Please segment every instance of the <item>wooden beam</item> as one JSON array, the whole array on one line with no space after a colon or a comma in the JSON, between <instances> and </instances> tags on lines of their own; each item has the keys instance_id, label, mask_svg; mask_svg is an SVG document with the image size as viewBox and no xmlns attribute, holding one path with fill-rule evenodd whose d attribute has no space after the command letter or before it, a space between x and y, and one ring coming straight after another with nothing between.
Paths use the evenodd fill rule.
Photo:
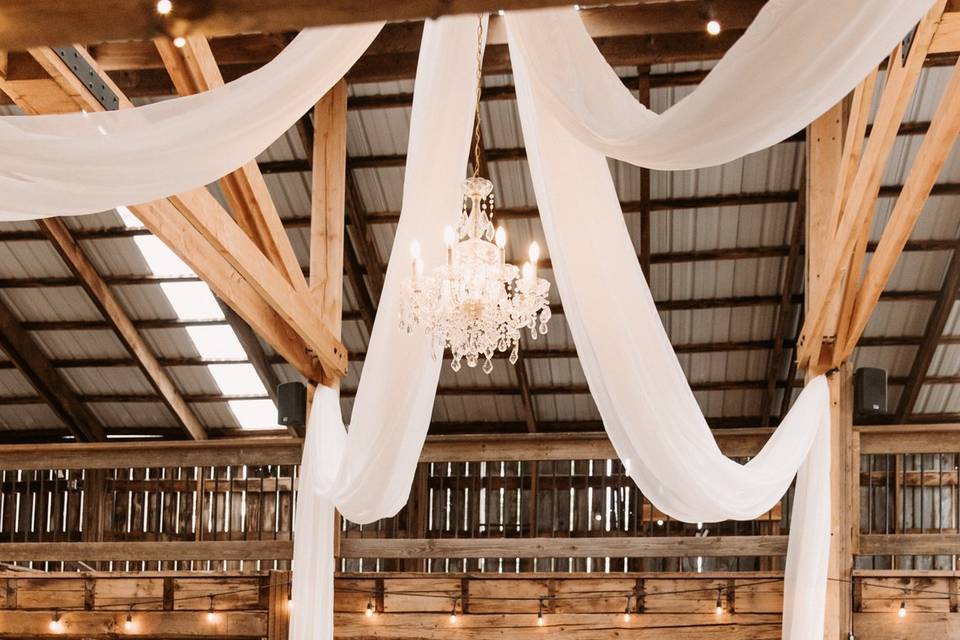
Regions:
<instances>
[{"instance_id":1,"label":"wooden beam","mask_svg":"<svg viewBox=\"0 0 960 640\"><path fill-rule=\"evenodd\" d=\"M789 251L783 273L782 293L778 313L773 347L768 355L767 382L761 401L761 426L766 428L770 423L777 383L782 368L784 345L793 329L795 306L792 301L797 280L802 277L801 260L801 250L803 242L803 232L807 218L803 199L801 199L794 213L794 222L790 240ZM789 387L784 390L784 394L790 396Z\"/></svg>"},{"instance_id":2,"label":"wooden beam","mask_svg":"<svg viewBox=\"0 0 960 640\"><path fill-rule=\"evenodd\" d=\"M936 351L938 343L956 302L956 296L960 288L960 244L959 242L949 262L941 287L941 294L934 306L928 319L924 333L925 339L918 349L907 378L907 382L900 397L894 416L895 421L899 421L912 412Z\"/></svg>"},{"instance_id":3,"label":"wooden beam","mask_svg":"<svg viewBox=\"0 0 960 640\"><path fill-rule=\"evenodd\" d=\"M263 177L255 160L251 160L235 171L221 178L219 183L235 219L273 265L284 274L295 290L306 290L306 283L302 271L289 239L284 231L280 218ZM166 69L173 81L179 95L184 96L211 90L223 86L224 81L207 39L200 35L186 36L184 47L176 47L170 38L156 38L155 44Z\"/></svg>"},{"instance_id":4,"label":"wooden beam","mask_svg":"<svg viewBox=\"0 0 960 640\"><path fill-rule=\"evenodd\" d=\"M955 67L927 133L913 162L903 188L885 227L878 246L870 262L853 306L849 332L845 339L844 355L850 355L865 327L911 234L947 158L960 131L960 60Z\"/></svg>"},{"instance_id":5,"label":"wooden beam","mask_svg":"<svg viewBox=\"0 0 960 640\"><path fill-rule=\"evenodd\" d=\"M867 145L847 196L842 215L834 229L824 228L830 234L822 237L835 238L824 260L816 262L821 279L808 280L808 286L813 288L815 293L810 298L798 349L800 364L812 363L814 368L820 367L820 345L832 326L829 319L850 265L850 260L862 229L876 202L881 175L920 73L931 41L944 7L945 0L938 0L919 24L905 62L900 64L900 46L891 56L884 88ZM835 190L839 174L839 153L833 180ZM813 212L815 193L811 193L808 208ZM817 171L821 161L809 168L811 172ZM825 182L827 168L823 166L824 179L819 182ZM832 198L826 206L832 205Z\"/></svg>"},{"instance_id":6,"label":"wooden beam","mask_svg":"<svg viewBox=\"0 0 960 640\"><path fill-rule=\"evenodd\" d=\"M565 0L467 0L440 7L432 0L413 0L399 4L313 3L290 4L281 0L236 0L228 5L209 6L195 0L179 0L168 17L157 16L153 3L118 2L107 6L94 2L82 2L68 9L56 0L40 0L26 5L10 0L3 0L0 9L8 25L0 39L0 48L12 49L77 42L88 43L112 40L147 40L166 35L179 36L202 34L208 37L249 32L278 33L301 30L306 27L350 23L415 20L462 13L495 12L500 9L527 9L570 4Z\"/></svg>"},{"instance_id":7,"label":"wooden beam","mask_svg":"<svg viewBox=\"0 0 960 640\"><path fill-rule=\"evenodd\" d=\"M83 609L58 611L64 630L54 635L50 630L50 620L56 609L50 608L37 610L0 610L0 637L20 640L62 636L90 640L107 640L118 637L118 630L124 630L127 611L109 610L88 611ZM207 618L207 611L189 610L169 611L147 610L143 607L135 611L135 632L123 631L121 635L142 638L195 638L205 640L211 637L211 623ZM267 611L242 611L224 610L218 612L214 629L218 640L236 639L259 640L265 636L267 625ZM82 591L84 585L77 585L78 589Z\"/></svg>"},{"instance_id":8,"label":"wooden beam","mask_svg":"<svg viewBox=\"0 0 960 640\"><path fill-rule=\"evenodd\" d=\"M76 242L60 218L47 218L37 222L67 266L79 280L94 305L108 322L128 352L132 354L140 369L156 391L160 399L169 409L189 438L200 441L207 437L203 425L187 404L171 378L159 363L146 341L137 330L127 313L80 246Z\"/></svg>"},{"instance_id":9,"label":"wooden beam","mask_svg":"<svg viewBox=\"0 0 960 640\"><path fill-rule=\"evenodd\" d=\"M926 533L922 534L860 534L860 555L868 556L911 555L956 555L960 545L960 534L954 533Z\"/></svg>"},{"instance_id":10,"label":"wooden beam","mask_svg":"<svg viewBox=\"0 0 960 640\"><path fill-rule=\"evenodd\" d=\"M640 192L639 205L640 236L639 241L640 245L639 258L641 268L646 280L650 283L651 259L651 226L650 222L651 206L650 172L648 168L641 167L639 177L639 188ZM650 68L648 66L638 68L638 100L643 105L649 107L651 94Z\"/></svg>"},{"instance_id":11,"label":"wooden beam","mask_svg":"<svg viewBox=\"0 0 960 640\"><path fill-rule=\"evenodd\" d=\"M806 229L804 235L808 240L805 246L805 278L804 307L808 315L818 315L825 318L816 336L812 336L806 347L809 352L807 356L814 367L820 366L822 344L826 339L832 342L838 320L839 300L829 290L828 281L830 277L828 260L832 244L827 240L835 235L840 213L833 208L839 186L838 177L841 170L843 105L837 104L814 121L808 128L808 137L806 165ZM798 351L798 360L804 362L804 355Z\"/></svg>"},{"instance_id":12,"label":"wooden beam","mask_svg":"<svg viewBox=\"0 0 960 640\"><path fill-rule=\"evenodd\" d=\"M344 538L341 542L342 558L408 558L412 557L435 558L481 558L500 557L523 558L646 557L693 557L782 556L786 554L787 535L767 535L763 536L697 537L606 537L584 538L506 538L380 539ZM4 557L2 550L5 546L0 543L0 558Z\"/></svg>"},{"instance_id":13,"label":"wooden beam","mask_svg":"<svg viewBox=\"0 0 960 640\"><path fill-rule=\"evenodd\" d=\"M40 347L27 332L11 310L0 301L0 347L42 397L61 421L79 440L102 440L106 438L102 424L81 401L70 385L52 366L49 360Z\"/></svg>"},{"instance_id":14,"label":"wooden beam","mask_svg":"<svg viewBox=\"0 0 960 640\"><path fill-rule=\"evenodd\" d=\"M311 229L310 234L310 290L319 303L321 320L332 334L339 339L342 326L346 190L347 84L342 79L316 105L314 111L314 130L312 153ZM326 379L323 384L332 385L336 383L335 379Z\"/></svg>"},{"instance_id":15,"label":"wooden beam","mask_svg":"<svg viewBox=\"0 0 960 640\"><path fill-rule=\"evenodd\" d=\"M288 560L292 558L292 540L244 540L240 541L211 541L183 542L175 541L153 542L26 542L0 543L0 561L10 562L29 560L41 560L71 562L106 561L196 561L219 560Z\"/></svg>"}]
</instances>

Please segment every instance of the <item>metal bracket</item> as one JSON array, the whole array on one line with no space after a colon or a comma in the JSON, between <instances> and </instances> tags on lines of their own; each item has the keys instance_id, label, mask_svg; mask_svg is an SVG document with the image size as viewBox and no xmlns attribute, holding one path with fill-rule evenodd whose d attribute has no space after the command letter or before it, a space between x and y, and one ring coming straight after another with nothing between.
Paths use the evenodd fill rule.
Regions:
<instances>
[{"instance_id":1,"label":"metal bracket","mask_svg":"<svg viewBox=\"0 0 960 640\"><path fill-rule=\"evenodd\" d=\"M54 47L53 51L62 59L77 78L82 82L101 105L107 110L119 110L119 97L103 80L97 71L90 64L85 57L80 54L74 46Z\"/></svg>"}]
</instances>

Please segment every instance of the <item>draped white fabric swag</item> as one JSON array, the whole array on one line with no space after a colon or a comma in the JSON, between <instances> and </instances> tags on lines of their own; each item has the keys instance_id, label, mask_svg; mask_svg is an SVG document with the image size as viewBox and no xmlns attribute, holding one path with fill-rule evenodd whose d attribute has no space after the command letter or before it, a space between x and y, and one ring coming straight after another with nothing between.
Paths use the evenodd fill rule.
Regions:
<instances>
[{"instance_id":1,"label":"draped white fabric swag","mask_svg":"<svg viewBox=\"0 0 960 640\"><path fill-rule=\"evenodd\" d=\"M794 503L785 588L783 638L794 640L822 637L830 524L829 455L829 391L825 377L817 377L807 385L783 421L759 454L743 466L723 456L696 401L664 328L634 251L605 156L575 139L531 92L527 66L513 65L526 149L540 214L565 315L592 394L614 448L644 495L666 514L686 522L754 519L777 505L800 469Z\"/></svg>"},{"instance_id":2,"label":"draped white fabric swag","mask_svg":"<svg viewBox=\"0 0 960 640\"><path fill-rule=\"evenodd\" d=\"M936 0L768 0L750 26L693 92L659 115L638 102L602 56L573 8L508 13L506 17L512 65L524 64L531 89L551 115L584 144L608 156L646 168L666 170L692 169L725 163L782 141L806 126L849 93L885 57L929 9Z\"/></svg>"},{"instance_id":3,"label":"draped white fabric swag","mask_svg":"<svg viewBox=\"0 0 960 640\"><path fill-rule=\"evenodd\" d=\"M92 213L150 201L210 183L250 161L280 137L336 83L360 57L379 32L383 24L363 24L304 30L273 61L245 76L207 92L118 111L31 116L0 117L0 220L15 220Z\"/></svg>"},{"instance_id":4,"label":"draped white fabric swag","mask_svg":"<svg viewBox=\"0 0 960 640\"><path fill-rule=\"evenodd\" d=\"M437 264L444 259L443 229L461 208L461 189L470 145L475 91L476 39L477 17L467 15L426 22L418 63L401 214L348 431L344 430L338 393L326 387L318 387L308 425L296 519L293 596L296 603L318 603L312 607L295 606L290 637L295 640L332 640L334 506L352 522L366 523L397 513L406 502L430 420L442 361L433 359L430 339L420 331L407 335L398 329L400 284L409 274L406 251L414 239L420 239L425 264Z\"/></svg>"}]
</instances>

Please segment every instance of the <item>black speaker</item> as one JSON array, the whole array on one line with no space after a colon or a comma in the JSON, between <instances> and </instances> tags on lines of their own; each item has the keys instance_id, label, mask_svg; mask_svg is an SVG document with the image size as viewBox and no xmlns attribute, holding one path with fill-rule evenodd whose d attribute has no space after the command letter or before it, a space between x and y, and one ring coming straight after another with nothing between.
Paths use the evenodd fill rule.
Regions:
<instances>
[{"instance_id":1,"label":"black speaker","mask_svg":"<svg viewBox=\"0 0 960 640\"><path fill-rule=\"evenodd\" d=\"M289 426L295 428L305 427L307 394L305 385L299 382L280 383L277 388L278 396L278 423L283 426Z\"/></svg>"},{"instance_id":2,"label":"black speaker","mask_svg":"<svg viewBox=\"0 0 960 640\"><path fill-rule=\"evenodd\" d=\"M886 413L887 409L887 371L879 368L860 368L855 371L854 378L854 413L861 416L868 415L876 415Z\"/></svg>"}]
</instances>

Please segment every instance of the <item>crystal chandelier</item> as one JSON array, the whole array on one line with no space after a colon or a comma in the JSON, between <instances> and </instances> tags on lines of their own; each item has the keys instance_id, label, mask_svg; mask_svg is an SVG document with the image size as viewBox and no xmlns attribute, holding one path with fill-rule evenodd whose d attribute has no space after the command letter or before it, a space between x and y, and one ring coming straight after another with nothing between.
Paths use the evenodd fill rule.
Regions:
<instances>
[{"instance_id":1,"label":"crystal chandelier","mask_svg":"<svg viewBox=\"0 0 960 640\"><path fill-rule=\"evenodd\" d=\"M441 357L445 348L452 350L452 370L459 371L465 358L468 367L475 367L483 356L482 370L489 375L493 368L492 359L495 353L510 350L509 362L517 362L521 331L528 328L532 340L545 333L551 314L548 297L550 282L537 277L538 243L532 242L529 249L529 260L521 269L505 261L506 234L503 227L493 228L493 183L479 176L480 160L479 108L480 104L482 48L482 18L478 34L476 125L474 136L474 174L463 182L463 201L456 228L449 226L445 228L446 262L425 275L418 241L411 245L412 274L402 287L400 303L400 327L409 334L419 325L431 336L435 357Z\"/></svg>"}]
</instances>

